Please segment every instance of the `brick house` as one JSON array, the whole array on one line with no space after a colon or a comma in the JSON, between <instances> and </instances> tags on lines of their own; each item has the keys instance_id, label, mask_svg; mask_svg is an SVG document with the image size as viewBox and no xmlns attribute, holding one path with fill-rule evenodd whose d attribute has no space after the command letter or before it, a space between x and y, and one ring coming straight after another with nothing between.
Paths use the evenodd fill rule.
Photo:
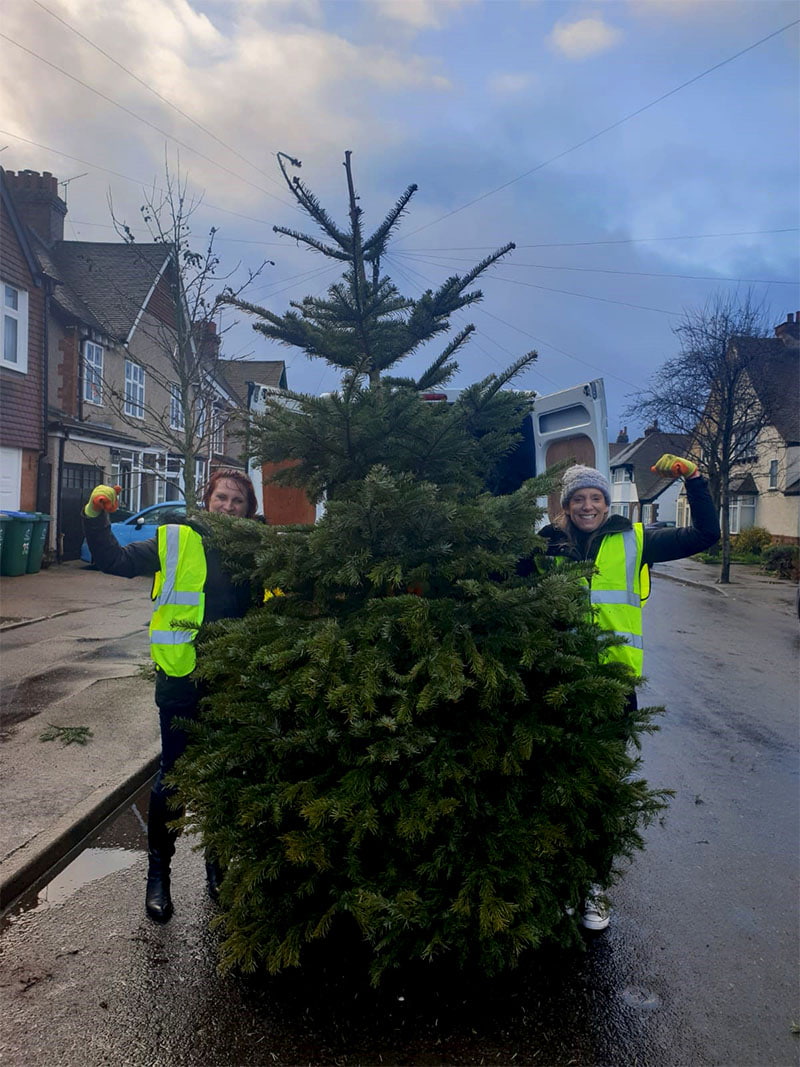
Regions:
<instances>
[{"instance_id":1,"label":"brick house","mask_svg":"<svg viewBox=\"0 0 800 1067\"><path fill-rule=\"evenodd\" d=\"M286 369L284 360L244 360L220 359L219 370L233 398L235 407L230 416L228 423L229 438L228 453L235 458L236 462L246 468L246 413L250 410L253 391L261 386L265 386L272 390L283 391L287 389Z\"/></svg>"},{"instance_id":2,"label":"brick house","mask_svg":"<svg viewBox=\"0 0 800 1067\"><path fill-rule=\"evenodd\" d=\"M261 413L265 410L264 395L274 396L288 390L284 360L266 361L222 360L221 367L225 380L231 386L238 400L238 412L232 423L232 435L237 435L242 449L242 461L246 463L247 413ZM291 465L291 461L248 463L248 472L253 482L260 512L269 525L312 524L321 510L309 499L301 488L276 484L273 479L277 473Z\"/></svg>"},{"instance_id":3,"label":"brick house","mask_svg":"<svg viewBox=\"0 0 800 1067\"><path fill-rule=\"evenodd\" d=\"M4 172L0 167L0 289L2 293L2 329L0 353L0 510L49 511L49 471L47 459L47 414L45 400L47 377L47 307L53 286L33 251L27 230L8 188Z\"/></svg>"},{"instance_id":4,"label":"brick house","mask_svg":"<svg viewBox=\"0 0 800 1067\"><path fill-rule=\"evenodd\" d=\"M652 472L651 468L662 454L669 453L680 455L688 454L690 439L687 434L662 432L656 423L644 430L644 436L626 444L618 441L610 462L612 501L610 511L627 517L633 522L677 521L676 509L679 492L683 483Z\"/></svg>"},{"instance_id":5,"label":"brick house","mask_svg":"<svg viewBox=\"0 0 800 1067\"><path fill-rule=\"evenodd\" d=\"M182 415L168 341L175 331L175 301L171 293L176 277L172 247L165 245L64 241L65 202L58 196L58 180L46 172L4 173L4 186L22 237L41 276L47 300L39 344L47 353L44 372L30 379L29 392L37 391L39 438L24 442L29 455L37 444L47 457L40 465L40 502L47 495L51 515L50 546L60 560L78 557L82 536L80 509L90 489L100 481L122 485L122 506L132 512L183 495L179 456L169 449L170 433L181 429ZM214 403L205 415L194 477L198 484L205 480L215 453L224 454L224 431ZM223 383L212 382L221 408L234 402ZM19 386L8 404L15 404Z\"/></svg>"}]
</instances>

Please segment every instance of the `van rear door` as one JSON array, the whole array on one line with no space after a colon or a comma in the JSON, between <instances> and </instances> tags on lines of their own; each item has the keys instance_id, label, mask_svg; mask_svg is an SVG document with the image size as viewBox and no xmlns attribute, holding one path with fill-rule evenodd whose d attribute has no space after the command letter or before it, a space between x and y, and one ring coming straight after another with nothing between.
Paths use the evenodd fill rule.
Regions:
<instances>
[{"instance_id":1,"label":"van rear door","mask_svg":"<svg viewBox=\"0 0 800 1067\"><path fill-rule=\"evenodd\" d=\"M603 379L596 379L559 392L536 397L530 416L533 457L533 473L541 473L562 460L569 460L596 468L608 479L609 461L607 413ZM546 503L551 520L561 511L558 492L550 495Z\"/></svg>"},{"instance_id":2,"label":"van rear door","mask_svg":"<svg viewBox=\"0 0 800 1067\"><path fill-rule=\"evenodd\" d=\"M564 460L596 467L607 479L609 475L607 413L603 379L596 379L552 394L540 395L531 394L531 410L520 427L521 439L515 450L506 457L492 478L494 492L503 494L515 491L527 480ZM448 389L439 392L423 394L423 398L432 402L454 402L460 393L459 389ZM554 492L546 501L542 498L541 505L546 506L551 520L560 512L559 492Z\"/></svg>"}]
</instances>

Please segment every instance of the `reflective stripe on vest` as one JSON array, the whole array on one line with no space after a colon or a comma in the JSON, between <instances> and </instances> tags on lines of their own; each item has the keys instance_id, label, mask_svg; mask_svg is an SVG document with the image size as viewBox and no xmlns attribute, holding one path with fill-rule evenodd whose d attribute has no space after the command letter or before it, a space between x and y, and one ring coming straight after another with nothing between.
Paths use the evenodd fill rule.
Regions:
<instances>
[{"instance_id":1,"label":"reflective stripe on vest","mask_svg":"<svg viewBox=\"0 0 800 1067\"><path fill-rule=\"evenodd\" d=\"M204 588L207 574L206 558L201 536L187 525L168 524L158 528L157 535L160 570L155 573L152 594L154 609L150 624L150 647L152 660L168 675L178 677L188 675L194 669L196 661L194 641L204 616L205 602Z\"/></svg>"},{"instance_id":2,"label":"reflective stripe on vest","mask_svg":"<svg viewBox=\"0 0 800 1067\"><path fill-rule=\"evenodd\" d=\"M605 650L602 657L604 661L619 661L627 664L641 677L643 667L642 604L649 594L649 569L642 569L642 559L644 531L641 523L635 523L630 530L608 534L602 539L595 562L597 572L591 577L590 598L595 619L601 629L625 638L626 643Z\"/></svg>"}]
</instances>

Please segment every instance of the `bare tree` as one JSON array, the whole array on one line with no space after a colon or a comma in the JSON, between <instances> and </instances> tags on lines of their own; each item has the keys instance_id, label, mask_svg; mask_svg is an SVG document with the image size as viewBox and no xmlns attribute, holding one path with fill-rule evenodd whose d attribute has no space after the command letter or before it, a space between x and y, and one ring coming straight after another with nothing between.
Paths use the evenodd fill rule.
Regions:
<instances>
[{"instance_id":1,"label":"bare tree","mask_svg":"<svg viewBox=\"0 0 800 1067\"><path fill-rule=\"evenodd\" d=\"M747 343L769 335L768 309L748 290L743 296L716 294L701 308L685 309L681 322L673 329L680 342L680 353L665 363L653 376L649 387L634 395L625 415L651 421L657 418L667 431L688 434L692 442L692 453L702 464L708 476L711 494L721 513L721 569L719 582L726 585L730 579L730 529L729 508L732 477L737 466L751 457L755 440L767 423L768 415L753 389L751 377L761 370L759 345Z\"/></svg>"},{"instance_id":2,"label":"bare tree","mask_svg":"<svg viewBox=\"0 0 800 1067\"><path fill-rule=\"evenodd\" d=\"M263 261L256 270L248 270L245 280L234 287L229 282L238 272L238 266L221 276L220 259L215 249L216 227L211 227L200 251L192 238L191 219L202 200L187 196L187 179L173 173L166 162L163 189L154 183L139 211L153 243L138 245L131 227L117 216L109 195L109 208L117 234L138 254L138 264L154 269L153 247L162 248L170 261L160 280L160 300L155 301L152 314L142 314L137 330L149 343L137 346L136 360L143 368L152 387L136 418L127 413L124 382L103 380L103 395L121 421L136 428L137 435L179 458L178 482L183 481L185 500L190 507L196 505L195 465L199 456L212 454L215 435L223 428L227 413L221 401L221 345L223 331L218 331L215 319L221 304L241 296L270 261ZM117 289L120 300L131 300L119 279L108 279Z\"/></svg>"}]
</instances>

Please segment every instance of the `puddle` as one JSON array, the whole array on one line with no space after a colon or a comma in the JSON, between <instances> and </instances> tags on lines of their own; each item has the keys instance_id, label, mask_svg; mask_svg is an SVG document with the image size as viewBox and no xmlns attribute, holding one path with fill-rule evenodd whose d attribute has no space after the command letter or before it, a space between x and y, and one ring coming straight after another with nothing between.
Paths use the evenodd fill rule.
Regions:
<instances>
[{"instance_id":1,"label":"puddle","mask_svg":"<svg viewBox=\"0 0 800 1067\"><path fill-rule=\"evenodd\" d=\"M140 853L118 848L88 848L82 853L47 885L38 892L36 905L34 910L62 903L84 886L117 871L124 870L134 865L139 858Z\"/></svg>"},{"instance_id":2,"label":"puddle","mask_svg":"<svg viewBox=\"0 0 800 1067\"><path fill-rule=\"evenodd\" d=\"M131 868L146 850L146 816L151 785L149 781L131 801L87 840L86 847L44 885L21 896L0 922L0 934L24 917L61 904L87 885L108 875Z\"/></svg>"}]
</instances>

